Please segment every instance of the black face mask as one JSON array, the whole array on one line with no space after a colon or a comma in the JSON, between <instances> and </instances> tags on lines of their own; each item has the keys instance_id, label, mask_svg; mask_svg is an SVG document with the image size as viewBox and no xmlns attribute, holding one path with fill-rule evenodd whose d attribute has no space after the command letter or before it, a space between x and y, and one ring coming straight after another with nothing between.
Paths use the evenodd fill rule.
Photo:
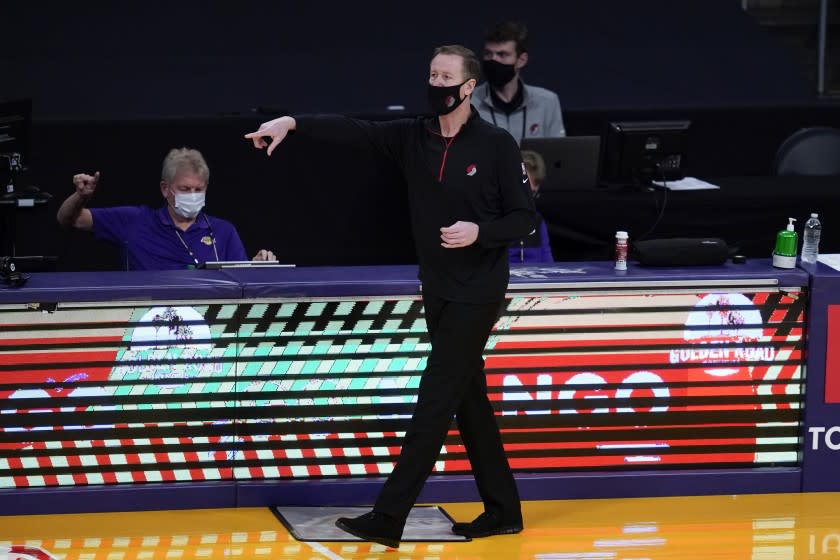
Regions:
<instances>
[{"instance_id":1,"label":"black face mask","mask_svg":"<svg viewBox=\"0 0 840 560\"><path fill-rule=\"evenodd\" d=\"M465 98L460 97L460 89L469 79L460 84L451 86L438 86L428 85L428 103L435 114L439 116L449 114L454 110L463 102Z\"/></svg>"},{"instance_id":2,"label":"black face mask","mask_svg":"<svg viewBox=\"0 0 840 560\"><path fill-rule=\"evenodd\" d=\"M515 64L503 64L494 60L483 60L482 67L484 75L491 86L495 88L500 88L513 80L516 74Z\"/></svg>"}]
</instances>

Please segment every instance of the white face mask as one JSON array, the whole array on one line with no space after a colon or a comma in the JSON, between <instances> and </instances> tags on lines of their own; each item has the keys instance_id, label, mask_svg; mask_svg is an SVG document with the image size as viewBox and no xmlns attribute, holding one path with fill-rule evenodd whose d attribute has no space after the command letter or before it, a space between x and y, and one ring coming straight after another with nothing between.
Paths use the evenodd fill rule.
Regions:
<instances>
[{"instance_id":1,"label":"white face mask","mask_svg":"<svg viewBox=\"0 0 840 560\"><path fill-rule=\"evenodd\" d=\"M175 212L180 216L189 219L195 218L198 214L205 204L205 192L179 193L177 192L173 194L175 198L174 207Z\"/></svg>"}]
</instances>

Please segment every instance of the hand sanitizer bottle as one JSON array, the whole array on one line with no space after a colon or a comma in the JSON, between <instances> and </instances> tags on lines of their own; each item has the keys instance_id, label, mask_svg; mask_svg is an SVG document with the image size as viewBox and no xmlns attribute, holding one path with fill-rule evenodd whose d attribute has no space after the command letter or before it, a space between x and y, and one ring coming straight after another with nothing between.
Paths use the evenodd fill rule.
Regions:
<instances>
[{"instance_id":1,"label":"hand sanitizer bottle","mask_svg":"<svg viewBox=\"0 0 840 560\"><path fill-rule=\"evenodd\" d=\"M774 267L789 269L795 268L798 242L798 236L794 228L794 218L789 218L789 223L785 229L778 232L772 258L772 263Z\"/></svg>"}]
</instances>

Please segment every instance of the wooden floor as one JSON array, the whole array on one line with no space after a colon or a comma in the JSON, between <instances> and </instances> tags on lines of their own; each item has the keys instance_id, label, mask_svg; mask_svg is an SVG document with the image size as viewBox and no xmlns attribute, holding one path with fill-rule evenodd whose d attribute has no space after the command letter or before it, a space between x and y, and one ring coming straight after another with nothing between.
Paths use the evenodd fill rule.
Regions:
<instances>
[{"instance_id":1,"label":"wooden floor","mask_svg":"<svg viewBox=\"0 0 840 560\"><path fill-rule=\"evenodd\" d=\"M521 534L480 539L464 543L405 543L396 551L365 543L307 543L294 540L267 508L254 508L121 513L0 517L0 560L30 558L7 552L12 545L40 547L56 558L93 560L242 558L247 559L366 559L370 558L455 559L621 560L698 559L803 560L840 559L840 494L828 493L592 500L538 501L523 503L526 528ZM479 513L480 504L441 504L456 519L467 520Z\"/></svg>"}]
</instances>

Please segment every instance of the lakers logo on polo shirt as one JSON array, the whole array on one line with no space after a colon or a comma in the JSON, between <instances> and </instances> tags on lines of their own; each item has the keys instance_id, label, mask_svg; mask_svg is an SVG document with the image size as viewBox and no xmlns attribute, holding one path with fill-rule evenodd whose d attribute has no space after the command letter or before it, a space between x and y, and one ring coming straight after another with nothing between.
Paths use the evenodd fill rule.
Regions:
<instances>
[{"instance_id":1,"label":"lakers logo on polo shirt","mask_svg":"<svg viewBox=\"0 0 840 560\"><path fill-rule=\"evenodd\" d=\"M213 241L211 237L209 236L205 236L201 238L201 242L206 245L210 247L213 243Z\"/></svg>"}]
</instances>

